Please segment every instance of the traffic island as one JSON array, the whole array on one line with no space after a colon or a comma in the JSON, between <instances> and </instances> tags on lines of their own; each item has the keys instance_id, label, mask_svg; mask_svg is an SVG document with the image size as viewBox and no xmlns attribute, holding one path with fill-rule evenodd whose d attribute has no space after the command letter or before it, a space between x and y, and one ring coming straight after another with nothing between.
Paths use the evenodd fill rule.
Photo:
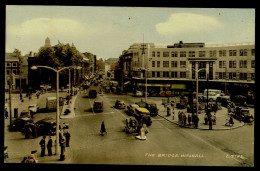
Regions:
<instances>
[{"instance_id":1,"label":"traffic island","mask_svg":"<svg viewBox=\"0 0 260 171\"><path fill-rule=\"evenodd\" d=\"M75 101L78 95L77 93L74 97L73 95L71 99L70 99L68 104L64 104L62 108L60 118L62 119L69 118L73 118L75 117L75 113L74 108L75 110L74 105L75 107Z\"/></svg>"},{"instance_id":2,"label":"traffic island","mask_svg":"<svg viewBox=\"0 0 260 171\"><path fill-rule=\"evenodd\" d=\"M217 118L217 121L215 125L213 123L212 128L212 130L229 130L239 128L245 125L245 123L244 122L235 120L233 125L231 126L230 124L230 126L226 124L228 122L227 118L230 116L226 115L228 116L223 115L219 115ZM194 124L183 124L179 121L177 119L173 120L173 117L167 116L163 116L159 114L157 115L164 119L183 128L197 129L204 130L210 130L209 127L209 125L204 123L204 119L203 114L199 114L199 121L198 126L199 127L195 128ZM174 116L177 117L179 116Z\"/></svg>"}]
</instances>

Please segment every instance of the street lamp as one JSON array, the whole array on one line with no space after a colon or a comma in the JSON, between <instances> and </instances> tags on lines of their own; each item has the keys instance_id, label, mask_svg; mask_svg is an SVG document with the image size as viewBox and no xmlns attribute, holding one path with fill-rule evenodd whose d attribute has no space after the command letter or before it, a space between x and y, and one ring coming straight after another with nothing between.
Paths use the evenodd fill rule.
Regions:
<instances>
[{"instance_id":1,"label":"street lamp","mask_svg":"<svg viewBox=\"0 0 260 171\"><path fill-rule=\"evenodd\" d=\"M206 68L202 68L198 70L196 69L197 70L193 69L191 70L195 71L196 75L196 113L198 116L198 110L199 106L198 99L198 73L203 70L207 70L206 71L208 70Z\"/></svg>"},{"instance_id":2,"label":"street lamp","mask_svg":"<svg viewBox=\"0 0 260 171\"><path fill-rule=\"evenodd\" d=\"M58 154L58 150L59 136L59 72L66 69L70 69L72 68L77 69L81 69L81 67L77 66L70 66L62 68L58 70L55 69L48 66L32 66L31 69L34 70L38 69L39 68L45 68L50 69L56 72L56 154Z\"/></svg>"}]
</instances>

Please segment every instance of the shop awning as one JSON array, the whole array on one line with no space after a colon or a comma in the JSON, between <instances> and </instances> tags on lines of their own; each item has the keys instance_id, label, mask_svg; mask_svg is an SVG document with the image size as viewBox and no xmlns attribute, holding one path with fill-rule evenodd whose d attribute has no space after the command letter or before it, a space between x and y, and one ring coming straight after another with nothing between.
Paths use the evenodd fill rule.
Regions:
<instances>
[{"instance_id":1,"label":"shop awning","mask_svg":"<svg viewBox=\"0 0 260 171\"><path fill-rule=\"evenodd\" d=\"M131 83L131 81L128 81L123 84L125 85Z\"/></svg>"}]
</instances>

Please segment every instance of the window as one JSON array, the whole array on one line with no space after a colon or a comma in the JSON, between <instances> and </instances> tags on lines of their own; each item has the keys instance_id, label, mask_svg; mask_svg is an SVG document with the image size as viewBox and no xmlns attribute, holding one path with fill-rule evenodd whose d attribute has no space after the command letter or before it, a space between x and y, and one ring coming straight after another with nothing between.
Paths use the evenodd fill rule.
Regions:
<instances>
[{"instance_id":1,"label":"window","mask_svg":"<svg viewBox=\"0 0 260 171\"><path fill-rule=\"evenodd\" d=\"M180 68L186 68L186 61L180 61Z\"/></svg>"},{"instance_id":2,"label":"window","mask_svg":"<svg viewBox=\"0 0 260 171\"><path fill-rule=\"evenodd\" d=\"M12 67L17 67L17 63L12 63Z\"/></svg>"},{"instance_id":3,"label":"window","mask_svg":"<svg viewBox=\"0 0 260 171\"><path fill-rule=\"evenodd\" d=\"M178 57L178 52L177 51L173 51L172 53L171 51L171 57Z\"/></svg>"},{"instance_id":4,"label":"window","mask_svg":"<svg viewBox=\"0 0 260 171\"><path fill-rule=\"evenodd\" d=\"M169 52L163 52L163 57L169 57Z\"/></svg>"},{"instance_id":5,"label":"window","mask_svg":"<svg viewBox=\"0 0 260 171\"><path fill-rule=\"evenodd\" d=\"M180 78L186 78L186 72L180 72Z\"/></svg>"},{"instance_id":6,"label":"window","mask_svg":"<svg viewBox=\"0 0 260 171\"><path fill-rule=\"evenodd\" d=\"M255 68L255 60L251 60L251 68Z\"/></svg>"},{"instance_id":7,"label":"window","mask_svg":"<svg viewBox=\"0 0 260 171\"><path fill-rule=\"evenodd\" d=\"M17 70L15 69L13 69L12 72L13 74L17 74Z\"/></svg>"},{"instance_id":8,"label":"window","mask_svg":"<svg viewBox=\"0 0 260 171\"><path fill-rule=\"evenodd\" d=\"M210 51L210 57L216 57L216 50L212 51Z\"/></svg>"},{"instance_id":9,"label":"window","mask_svg":"<svg viewBox=\"0 0 260 171\"><path fill-rule=\"evenodd\" d=\"M155 51L152 51L152 57L155 57Z\"/></svg>"},{"instance_id":10,"label":"window","mask_svg":"<svg viewBox=\"0 0 260 171\"><path fill-rule=\"evenodd\" d=\"M10 74L10 70L8 69L6 69L6 75L9 75Z\"/></svg>"},{"instance_id":11,"label":"window","mask_svg":"<svg viewBox=\"0 0 260 171\"><path fill-rule=\"evenodd\" d=\"M163 77L169 77L169 72L165 72L164 70L163 75Z\"/></svg>"},{"instance_id":12,"label":"window","mask_svg":"<svg viewBox=\"0 0 260 171\"><path fill-rule=\"evenodd\" d=\"M160 72L157 72L157 77L160 77Z\"/></svg>"},{"instance_id":13,"label":"window","mask_svg":"<svg viewBox=\"0 0 260 171\"><path fill-rule=\"evenodd\" d=\"M251 80L255 80L255 73L251 73Z\"/></svg>"},{"instance_id":14,"label":"window","mask_svg":"<svg viewBox=\"0 0 260 171\"><path fill-rule=\"evenodd\" d=\"M160 52L157 52L157 57L160 57Z\"/></svg>"},{"instance_id":15,"label":"window","mask_svg":"<svg viewBox=\"0 0 260 171\"><path fill-rule=\"evenodd\" d=\"M236 52L238 51L234 50L229 50L229 56L236 56Z\"/></svg>"},{"instance_id":16,"label":"window","mask_svg":"<svg viewBox=\"0 0 260 171\"><path fill-rule=\"evenodd\" d=\"M226 73L224 72L219 72L219 79L226 79Z\"/></svg>"},{"instance_id":17,"label":"window","mask_svg":"<svg viewBox=\"0 0 260 171\"><path fill-rule=\"evenodd\" d=\"M219 50L219 57L223 57L226 56L226 50Z\"/></svg>"},{"instance_id":18,"label":"window","mask_svg":"<svg viewBox=\"0 0 260 171\"><path fill-rule=\"evenodd\" d=\"M155 67L155 61L152 61L152 67Z\"/></svg>"},{"instance_id":19,"label":"window","mask_svg":"<svg viewBox=\"0 0 260 171\"><path fill-rule=\"evenodd\" d=\"M239 67L242 68L247 68L247 60L240 60L239 63Z\"/></svg>"},{"instance_id":20,"label":"window","mask_svg":"<svg viewBox=\"0 0 260 171\"><path fill-rule=\"evenodd\" d=\"M177 61L171 61L171 67L173 68L177 68L178 66L178 65Z\"/></svg>"},{"instance_id":21,"label":"window","mask_svg":"<svg viewBox=\"0 0 260 171\"><path fill-rule=\"evenodd\" d=\"M152 77L155 77L155 73L156 72L152 71Z\"/></svg>"},{"instance_id":22,"label":"window","mask_svg":"<svg viewBox=\"0 0 260 171\"><path fill-rule=\"evenodd\" d=\"M189 51L189 57L195 57L195 51Z\"/></svg>"},{"instance_id":23,"label":"window","mask_svg":"<svg viewBox=\"0 0 260 171\"><path fill-rule=\"evenodd\" d=\"M236 61L229 61L229 68L236 68Z\"/></svg>"},{"instance_id":24,"label":"window","mask_svg":"<svg viewBox=\"0 0 260 171\"><path fill-rule=\"evenodd\" d=\"M235 80L236 78L236 73L229 73L229 79L231 80Z\"/></svg>"},{"instance_id":25,"label":"window","mask_svg":"<svg viewBox=\"0 0 260 171\"><path fill-rule=\"evenodd\" d=\"M199 51L199 57L205 57L206 55L206 51Z\"/></svg>"},{"instance_id":26,"label":"window","mask_svg":"<svg viewBox=\"0 0 260 171\"><path fill-rule=\"evenodd\" d=\"M255 56L255 49L251 49L251 55L254 56Z\"/></svg>"},{"instance_id":27,"label":"window","mask_svg":"<svg viewBox=\"0 0 260 171\"><path fill-rule=\"evenodd\" d=\"M157 67L160 67L160 61L157 61Z\"/></svg>"},{"instance_id":28,"label":"window","mask_svg":"<svg viewBox=\"0 0 260 171\"><path fill-rule=\"evenodd\" d=\"M177 72L171 72L171 77L173 78L177 78Z\"/></svg>"},{"instance_id":29,"label":"window","mask_svg":"<svg viewBox=\"0 0 260 171\"><path fill-rule=\"evenodd\" d=\"M6 67L11 67L11 63L6 63Z\"/></svg>"},{"instance_id":30,"label":"window","mask_svg":"<svg viewBox=\"0 0 260 171\"><path fill-rule=\"evenodd\" d=\"M240 49L240 50L239 53L240 51L240 56L247 56L247 49Z\"/></svg>"},{"instance_id":31,"label":"window","mask_svg":"<svg viewBox=\"0 0 260 171\"><path fill-rule=\"evenodd\" d=\"M219 68L226 68L226 61L219 61Z\"/></svg>"},{"instance_id":32,"label":"window","mask_svg":"<svg viewBox=\"0 0 260 171\"><path fill-rule=\"evenodd\" d=\"M242 80L247 80L247 73L239 73L239 79Z\"/></svg>"},{"instance_id":33,"label":"window","mask_svg":"<svg viewBox=\"0 0 260 171\"><path fill-rule=\"evenodd\" d=\"M186 57L186 51L180 51L180 57Z\"/></svg>"},{"instance_id":34,"label":"window","mask_svg":"<svg viewBox=\"0 0 260 171\"><path fill-rule=\"evenodd\" d=\"M169 61L163 61L163 67L167 67L168 69L169 65Z\"/></svg>"}]
</instances>

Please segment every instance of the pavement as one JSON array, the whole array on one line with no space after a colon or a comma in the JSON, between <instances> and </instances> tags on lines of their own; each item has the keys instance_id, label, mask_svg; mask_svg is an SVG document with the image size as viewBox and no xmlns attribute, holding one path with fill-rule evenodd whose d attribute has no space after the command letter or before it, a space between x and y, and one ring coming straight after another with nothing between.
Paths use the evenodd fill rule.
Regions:
<instances>
[{"instance_id":1,"label":"pavement","mask_svg":"<svg viewBox=\"0 0 260 171\"><path fill-rule=\"evenodd\" d=\"M8 111L9 117L5 121L5 126L4 145L9 147L7 148L9 157L6 163L19 163L26 157L31 154L31 151L37 150L36 156L36 160L38 160L38 163L69 163L72 156L72 152L71 147L66 147L65 152L65 160L60 161L60 155L55 155L55 145L54 140L56 139L56 135L52 136L53 142L52 152L54 155L48 157L47 147L46 149L44 157L40 157L41 149L39 143L43 137L41 136L35 138L25 139L24 133L16 131L9 131L10 119L10 115L8 101L5 105ZM45 108L46 104L46 97L50 97L52 96L56 97L56 91L52 91L41 95L38 100L35 93L30 101L23 93L24 102L20 101L20 94L12 94L12 116L14 121L14 108L18 108L19 115L22 110L26 110L30 104L38 104L40 109ZM34 114L33 121L36 122L42 119L47 117L56 118L56 111L52 112ZM60 124L66 122L66 120L62 118L62 115L60 115ZM66 93L64 92L60 92L60 97L65 97ZM73 96L72 101L75 102L76 96ZM49 136L46 136L46 145L49 138ZM5 98L9 98L9 94L7 92ZM65 106L64 110L69 106ZM75 116L74 109L73 111ZM74 103L71 104L74 105ZM62 110L62 108L59 109ZM71 117L73 116L68 116ZM59 150L60 152L60 147Z\"/></svg>"}]
</instances>

